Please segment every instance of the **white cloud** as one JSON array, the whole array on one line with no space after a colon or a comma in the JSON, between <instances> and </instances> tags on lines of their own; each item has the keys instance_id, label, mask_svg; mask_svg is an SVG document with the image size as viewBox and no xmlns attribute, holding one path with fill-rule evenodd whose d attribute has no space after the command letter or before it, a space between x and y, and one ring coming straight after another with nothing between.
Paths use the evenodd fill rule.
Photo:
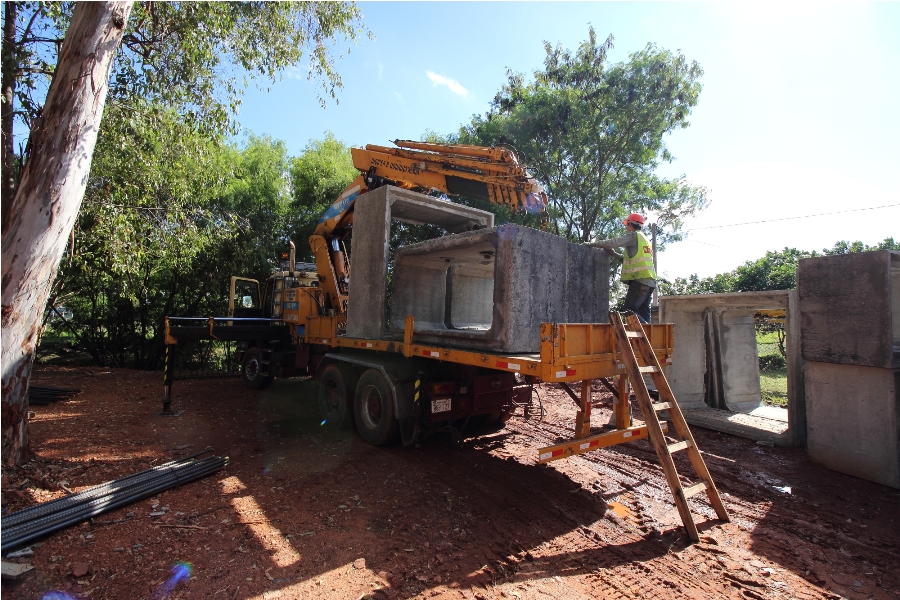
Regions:
<instances>
[{"instance_id":1,"label":"white cloud","mask_svg":"<svg viewBox=\"0 0 900 600\"><path fill-rule=\"evenodd\" d=\"M378 63L378 78L381 79L382 79L383 74L384 70L384 66L382 63Z\"/></svg>"},{"instance_id":2,"label":"white cloud","mask_svg":"<svg viewBox=\"0 0 900 600\"><path fill-rule=\"evenodd\" d=\"M394 92L394 94L400 102L405 104L405 101L401 94L398 92Z\"/></svg>"},{"instance_id":3,"label":"white cloud","mask_svg":"<svg viewBox=\"0 0 900 600\"><path fill-rule=\"evenodd\" d=\"M291 79L302 80L306 80L307 78L306 74L301 69L293 65L291 65L286 68L284 72L285 76Z\"/></svg>"},{"instance_id":4,"label":"white cloud","mask_svg":"<svg viewBox=\"0 0 900 600\"><path fill-rule=\"evenodd\" d=\"M467 98L469 94L468 90L455 80L431 71L425 71L434 86L442 85L447 87L452 92L464 98Z\"/></svg>"}]
</instances>

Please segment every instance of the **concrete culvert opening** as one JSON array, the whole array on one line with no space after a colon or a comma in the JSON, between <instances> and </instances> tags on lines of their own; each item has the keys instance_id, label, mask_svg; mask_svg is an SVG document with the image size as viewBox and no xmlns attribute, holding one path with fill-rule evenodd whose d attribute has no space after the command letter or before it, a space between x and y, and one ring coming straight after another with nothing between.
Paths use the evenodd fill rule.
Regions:
<instances>
[{"instance_id":1,"label":"concrete culvert opening","mask_svg":"<svg viewBox=\"0 0 900 600\"><path fill-rule=\"evenodd\" d=\"M667 376L689 423L779 445L802 445L805 404L802 395L799 377L802 367L796 333L796 290L664 297L660 299L661 321L675 323L676 329L673 363Z\"/></svg>"},{"instance_id":2,"label":"concrete culvert opening","mask_svg":"<svg viewBox=\"0 0 900 600\"><path fill-rule=\"evenodd\" d=\"M489 242L474 245L423 252L410 257L401 267L409 272L416 283L414 292L406 296L404 310L417 316L416 329L438 331L460 330L475 333L488 331L492 325L494 302L494 265L495 249Z\"/></svg>"}]
</instances>

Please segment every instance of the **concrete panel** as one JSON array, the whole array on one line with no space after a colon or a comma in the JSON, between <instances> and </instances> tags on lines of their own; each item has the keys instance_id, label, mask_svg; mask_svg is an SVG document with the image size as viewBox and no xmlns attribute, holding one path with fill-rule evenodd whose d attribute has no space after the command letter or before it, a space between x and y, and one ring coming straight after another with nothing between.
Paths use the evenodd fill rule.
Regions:
<instances>
[{"instance_id":1,"label":"concrete panel","mask_svg":"<svg viewBox=\"0 0 900 600\"><path fill-rule=\"evenodd\" d=\"M894 324L900 319L897 276L900 251L880 251L802 259L798 264L797 275L801 322L802 355L805 360L887 368L900 368L900 326Z\"/></svg>"},{"instance_id":2,"label":"concrete panel","mask_svg":"<svg viewBox=\"0 0 900 600\"><path fill-rule=\"evenodd\" d=\"M607 252L567 242L564 238L515 224L506 224L497 228L463 233L400 248L395 255L391 322L394 333L399 335L406 315L412 314L416 320L416 339L425 343L440 343L456 347L508 353L534 353L540 350L539 329L541 322L606 322L608 310L608 286L609 256ZM443 286L435 277L421 275L434 270L444 270ZM443 309L446 317L442 324L435 325L433 316Z\"/></svg>"},{"instance_id":3,"label":"concrete panel","mask_svg":"<svg viewBox=\"0 0 900 600\"><path fill-rule=\"evenodd\" d=\"M780 444L800 446L805 444L806 420L803 393L802 359L799 352L799 330L797 314L797 295L795 290L682 296L664 296L660 298L659 321L676 325L672 365L665 368L667 377L681 408L699 414L709 408L754 415L753 419L741 421L741 430L753 432L752 424L767 417L758 415L761 405L760 384L753 314L764 309L786 309L786 339L788 382L787 432L781 424L773 423L771 428L760 428L757 439L768 440L777 435ZM722 418L704 418L699 425L732 433L731 429L718 426Z\"/></svg>"},{"instance_id":4,"label":"concrete panel","mask_svg":"<svg viewBox=\"0 0 900 600\"><path fill-rule=\"evenodd\" d=\"M379 339L386 334L387 271L389 252L390 224L392 219L414 224L435 224L453 233L479 228L489 228L493 226L494 214L391 186L385 186L359 196L355 202L352 244L350 288L347 323L347 336L369 339Z\"/></svg>"},{"instance_id":5,"label":"concrete panel","mask_svg":"<svg viewBox=\"0 0 900 600\"><path fill-rule=\"evenodd\" d=\"M900 370L810 361L805 364L808 434L808 451L811 459L831 469L900 489L900 400Z\"/></svg>"},{"instance_id":6,"label":"concrete panel","mask_svg":"<svg viewBox=\"0 0 900 600\"><path fill-rule=\"evenodd\" d=\"M722 379L725 407L734 412L749 412L761 406L761 397L760 378L754 318L755 311L737 310L720 311L719 317L720 335L719 334L722 371Z\"/></svg>"}]
</instances>

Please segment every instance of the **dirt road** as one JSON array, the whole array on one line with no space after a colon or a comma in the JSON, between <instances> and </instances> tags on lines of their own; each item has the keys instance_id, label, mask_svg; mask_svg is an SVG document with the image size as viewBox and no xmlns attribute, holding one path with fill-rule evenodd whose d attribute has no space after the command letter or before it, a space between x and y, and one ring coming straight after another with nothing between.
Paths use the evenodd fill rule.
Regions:
<instances>
[{"instance_id":1,"label":"dirt road","mask_svg":"<svg viewBox=\"0 0 900 600\"><path fill-rule=\"evenodd\" d=\"M836 473L810 463L803 450L762 447L747 440L696 428L694 434L731 515L732 523L719 523L702 494L689 500L700 521L702 543L689 545L651 445L642 441L538 466L536 449L570 436L575 414L573 401L557 389L543 388L544 419L511 420L505 428L455 443L449 435L434 437L417 447L368 447L352 432L322 428L310 381L276 381L270 389L253 393L231 378L176 382L175 407L186 411L177 418L159 417L162 376L156 373L90 368L42 368L35 373L35 384L82 388L83 393L73 400L33 409L32 446L37 458L24 469L3 469L3 508L10 511L63 495L60 485L77 490L209 447L232 458L227 470L50 536L25 559L36 567L18 582L3 581L3 598L40 598L49 590L61 590L78 599L165 598L175 565L188 563L191 577L175 586L170 598L262 599L279 598L667 598L900 598L900 492ZM608 420L611 397L595 388L594 431Z\"/></svg>"}]
</instances>

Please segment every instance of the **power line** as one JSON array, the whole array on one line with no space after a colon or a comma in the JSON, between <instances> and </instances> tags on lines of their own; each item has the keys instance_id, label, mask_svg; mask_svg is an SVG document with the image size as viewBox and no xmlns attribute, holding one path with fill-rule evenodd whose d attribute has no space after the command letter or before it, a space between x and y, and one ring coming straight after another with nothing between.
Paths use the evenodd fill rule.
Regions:
<instances>
[{"instance_id":1,"label":"power line","mask_svg":"<svg viewBox=\"0 0 900 600\"><path fill-rule=\"evenodd\" d=\"M854 209L824 213L779 218L750 222L702 227L684 230L685 233L693 231L717 228L731 227L774 222L825 216L855 212L895 207L900 206L900 204L887 205Z\"/></svg>"}]
</instances>

